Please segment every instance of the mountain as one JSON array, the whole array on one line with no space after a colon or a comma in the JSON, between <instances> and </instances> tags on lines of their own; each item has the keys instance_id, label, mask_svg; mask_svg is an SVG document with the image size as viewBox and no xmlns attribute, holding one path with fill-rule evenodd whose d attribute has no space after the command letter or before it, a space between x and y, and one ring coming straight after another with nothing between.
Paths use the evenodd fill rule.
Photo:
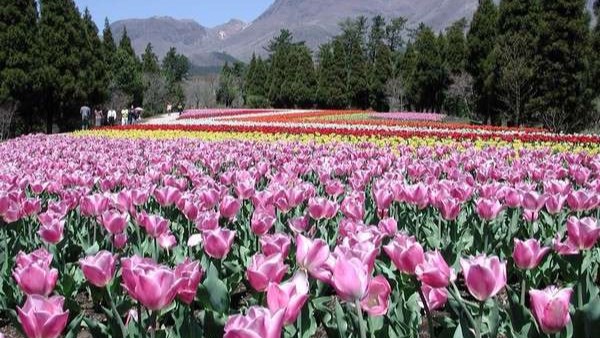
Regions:
<instances>
[{"instance_id":1,"label":"mountain","mask_svg":"<svg viewBox=\"0 0 600 338\"><path fill-rule=\"evenodd\" d=\"M277 0L262 14L250 24L235 19L214 28L207 28L191 20L178 20L166 17L157 17L146 19L125 20L116 22L112 25L115 36L119 36L126 26L136 51L141 53L148 42L152 42L159 56L163 56L171 45L189 57L192 63L198 66L217 66L234 58L247 61L253 53L264 54L264 45L284 28L289 29L297 40L306 41L307 45L313 49L339 33L339 21L360 16L372 17L381 14L388 18L403 16L408 18L410 25L415 26L422 22L438 30L442 30L456 20L465 17L471 19L479 0L301 0ZM589 9L594 0L587 0Z\"/></svg>"}]
</instances>

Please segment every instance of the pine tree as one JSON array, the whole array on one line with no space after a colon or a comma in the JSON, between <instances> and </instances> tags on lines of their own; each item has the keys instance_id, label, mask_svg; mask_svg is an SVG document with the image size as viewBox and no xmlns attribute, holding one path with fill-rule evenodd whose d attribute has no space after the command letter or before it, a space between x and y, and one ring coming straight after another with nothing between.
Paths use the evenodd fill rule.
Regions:
<instances>
[{"instance_id":1,"label":"pine tree","mask_svg":"<svg viewBox=\"0 0 600 338\"><path fill-rule=\"evenodd\" d=\"M115 85L115 90L122 92L129 96L130 100L129 104L139 105L143 103L143 96L144 88L141 63L135 54L131 45L131 42L125 30L120 41L119 46L116 53L115 62L113 69L113 74Z\"/></svg>"},{"instance_id":2,"label":"pine tree","mask_svg":"<svg viewBox=\"0 0 600 338\"><path fill-rule=\"evenodd\" d=\"M79 120L79 106L86 103L86 83L82 77L81 66L81 50L86 48L81 30L82 20L73 0L40 0L39 41L37 47L39 61L41 65L38 69L40 74L39 84L41 92L39 98L44 101L40 105L40 109L46 112L46 132L51 133L55 117L59 118L61 125L74 128Z\"/></svg>"},{"instance_id":3,"label":"pine tree","mask_svg":"<svg viewBox=\"0 0 600 338\"><path fill-rule=\"evenodd\" d=\"M370 74L369 82L370 106L375 110L380 112L389 110L389 106L386 95L386 85L392 73L392 54L388 46L383 43L380 43L376 52L374 62Z\"/></svg>"},{"instance_id":4,"label":"pine tree","mask_svg":"<svg viewBox=\"0 0 600 338\"><path fill-rule=\"evenodd\" d=\"M32 104L36 96L33 90L37 71L36 60L36 28L37 15L36 4L34 0L0 0L0 105L7 102L18 103L19 112L25 121L25 130L30 131L33 123Z\"/></svg>"},{"instance_id":5,"label":"pine tree","mask_svg":"<svg viewBox=\"0 0 600 338\"><path fill-rule=\"evenodd\" d=\"M165 56L162 63L162 68L168 81L173 82L180 82L184 80L187 76L189 72L189 61L186 56L177 53L177 50L172 46Z\"/></svg>"},{"instance_id":6,"label":"pine tree","mask_svg":"<svg viewBox=\"0 0 600 338\"><path fill-rule=\"evenodd\" d=\"M346 88L346 74L344 62L344 51L342 43L339 39L334 39L333 42L325 44L320 47L319 56L318 79L317 96L316 100L321 107L328 108L344 108L348 106Z\"/></svg>"},{"instance_id":7,"label":"pine tree","mask_svg":"<svg viewBox=\"0 0 600 338\"><path fill-rule=\"evenodd\" d=\"M373 17L372 21L371 30L369 34L369 38L367 47L369 60L370 63L374 63L377 54L380 48L380 44L382 44L384 40L385 36L385 32L386 24L385 19L380 15Z\"/></svg>"},{"instance_id":8,"label":"pine tree","mask_svg":"<svg viewBox=\"0 0 600 338\"><path fill-rule=\"evenodd\" d=\"M364 108L369 108L368 73L368 65L366 52L364 35L365 29L365 19L360 17L353 21L350 20L343 23L342 26L343 33L339 38L344 48L345 55L344 60L345 60L347 96L351 107Z\"/></svg>"},{"instance_id":9,"label":"pine tree","mask_svg":"<svg viewBox=\"0 0 600 338\"><path fill-rule=\"evenodd\" d=\"M467 35L468 56L467 67L467 71L470 73L474 80L473 88L476 94L476 111L483 116L485 123L497 123L497 117L495 116L496 104L493 76L495 64L493 54L493 50L496 42L497 30L497 21L498 11L496 6L492 0L481 0L472 20L470 29Z\"/></svg>"},{"instance_id":10,"label":"pine tree","mask_svg":"<svg viewBox=\"0 0 600 338\"><path fill-rule=\"evenodd\" d=\"M107 86L109 82L109 74L107 65L101 52L103 47L103 43L99 37L97 28L88 9L86 8L83 16L81 32L83 36L83 47L80 51L79 57L81 58L80 68L82 77L80 80L81 86L85 92L86 97L88 104L93 106L98 105L106 101L108 94Z\"/></svg>"},{"instance_id":11,"label":"pine tree","mask_svg":"<svg viewBox=\"0 0 600 338\"><path fill-rule=\"evenodd\" d=\"M564 131L574 131L584 129L590 120L591 104L591 92L584 83L587 74L586 55L588 50L589 22L589 16L586 11L586 0L542 0L542 22L540 32L538 54L540 58L539 67L545 71L538 73L538 93L533 103L542 115L542 120L547 119L548 115L559 114L564 115Z\"/></svg>"},{"instance_id":12,"label":"pine tree","mask_svg":"<svg viewBox=\"0 0 600 338\"><path fill-rule=\"evenodd\" d=\"M266 88L268 76L265 62L259 56L258 59L254 53L247 70L244 83L244 99L246 105L255 108L266 107L268 104Z\"/></svg>"},{"instance_id":13,"label":"pine tree","mask_svg":"<svg viewBox=\"0 0 600 338\"><path fill-rule=\"evenodd\" d=\"M416 73L417 55L414 46L413 42L408 42L405 51L398 60L399 78L403 79L406 95L407 102L414 110L415 104L417 100L414 95L417 91L414 86ZM404 106L404 103L401 103L401 106Z\"/></svg>"},{"instance_id":14,"label":"pine tree","mask_svg":"<svg viewBox=\"0 0 600 338\"><path fill-rule=\"evenodd\" d=\"M290 59L292 82L288 85L291 89L291 100L292 105L301 108L308 108L312 107L314 100L317 87L317 81L312 57L310 49L304 45L297 45L292 48L292 52L290 54ZM288 86L286 83L284 86Z\"/></svg>"},{"instance_id":15,"label":"pine tree","mask_svg":"<svg viewBox=\"0 0 600 338\"><path fill-rule=\"evenodd\" d=\"M112 72L117 49L112 32L108 18L106 18L102 36L102 46L103 44L102 52L108 69L112 77Z\"/></svg>"},{"instance_id":16,"label":"pine tree","mask_svg":"<svg viewBox=\"0 0 600 338\"><path fill-rule=\"evenodd\" d=\"M406 24L408 21L408 19L403 17L399 17L391 20L390 24L387 25L385 30L386 34L385 34L389 49L394 53L398 51L404 47L404 40L403 35L406 28Z\"/></svg>"},{"instance_id":17,"label":"pine tree","mask_svg":"<svg viewBox=\"0 0 600 338\"><path fill-rule=\"evenodd\" d=\"M451 74L459 74L465 70L467 58L467 44L465 34L465 30L467 26L467 22L464 18L453 23L446 31L446 59L449 70Z\"/></svg>"},{"instance_id":18,"label":"pine tree","mask_svg":"<svg viewBox=\"0 0 600 338\"><path fill-rule=\"evenodd\" d=\"M148 43L145 49L145 51L141 58L142 60L142 69L143 73L156 74L160 72L159 60L156 54L154 53L152 44Z\"/></svg>"},{"instance_id":19,"label":"pine tree","mask_svg":"<svg viewBox=\"0 0 600 338\"><path fill-rule=\"evenodd\" d=\"M290 106L289 95L290 89L283 86L287 75L291 74L290 69L291 65L288 63L290 50L292 46L293 37L290 32L286 30L282 30L279 36L275 37L269 44L268 50L271 52L270 59L271 64L268 83L269 87L268 96L273 106L278 108Z\"/></svg>"},{"instance_id":20,"label":"pine tree","mask_svg":"<svg viewBox=\"0 0 600 338\"><path fill-rule=\"evenodd\" d=\"M414 49L416 56L415 73L413 77L413 90L412 95L415 100L415 105L418 110L423 111L441 111L443 106L444 92L446 88L448 80L441 49L443 42L436 37L431 28L421 25L418 30L414 45Z\"/></svg>"},{"instance_id":21,"label":"pine tree","mask_svg":"<svg viewBox=\"0 0 600 338\"><path fill-rule=\"evenodd\" d=\"M227 62L226 62L222 68L219 79L219 85L217 91L217 102L226 106L227 107L231 107L239 94L237 91L237 85L236 87L234 72Z\"/></svg>"},{"instance_id":22,"label":"pine tree","mask_svg":"<svg viewBox=\"0 0 600 338\"><path fill-rule=\"evenodd\" d=\"M593 8L596 19L596 24L592 32L592 36L590 60L591 67L590 71L591 83L591 87L595 89L595 95L597 98L600 97L600 0L596 0Z\"/></svg>"},{"instance_id":23,"label":"pine tree","mask_svg":"<svg viewBox=\"0 0 600 338\"><path fill-rule=\"evenodd\" d=\"M498 95L502 99L499 108L506 115L508 125L517 126L524 122L532 122L533 114L530 108L530 101L534 86L533 81L534 69L539 69L535 61L536 49L538 44L541 14L540 9L540 4L538 0L503 0L500 4L498 18L498 30L499 34L496 41L495 58L497 71Z\"/></svg>"}]
</instances>

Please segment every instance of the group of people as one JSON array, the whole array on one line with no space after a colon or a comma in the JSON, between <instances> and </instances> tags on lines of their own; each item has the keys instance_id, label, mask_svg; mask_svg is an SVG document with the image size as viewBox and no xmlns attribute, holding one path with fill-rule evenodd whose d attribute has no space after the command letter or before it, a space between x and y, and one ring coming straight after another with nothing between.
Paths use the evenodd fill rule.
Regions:
<instances>
[{"instance_id":1,"label":"group of people","mask_svg":"<svg viewBox=\"0 0 600 338\"><path fill-rule=\"evenodd\" d=\"M82 129L89 129L91 123L93 122L93 126L97 127L106 126L113 126L118 124L127 125L136 124L141 119L142 115L143 109L132 106L130 109L126 108L122 109L119 113L113 108L106 110L99 108L95 108L92 115L92 110L89 106L85 105L80 108L80 113L82 120Z\"/></svg>"}]
</instances>

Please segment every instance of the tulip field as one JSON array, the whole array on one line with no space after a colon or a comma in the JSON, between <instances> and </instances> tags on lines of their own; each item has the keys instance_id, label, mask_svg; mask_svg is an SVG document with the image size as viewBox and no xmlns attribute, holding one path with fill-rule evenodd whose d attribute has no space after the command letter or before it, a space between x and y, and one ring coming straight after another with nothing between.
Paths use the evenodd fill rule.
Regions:
<instances>
[{"instance_id":1,"label":"tulip field","mask_svg":"<svg viewBox=\"0 0 600 338\"><path fill-rule=\"evenodd\" d=\"M0 337L56 338L211 337L241 338L318 337L356 338L377 337L477 338L598 337L600 333L600 251L597 244L600 234L600 138L592 135L558 135L538 128L518 129L446 123L443 116L396 113L386 117L367 112L323 111L231 110L195 110L133 126L108 127L60 135L30 135L0 143Z\"/></svg>"}]
</instances>

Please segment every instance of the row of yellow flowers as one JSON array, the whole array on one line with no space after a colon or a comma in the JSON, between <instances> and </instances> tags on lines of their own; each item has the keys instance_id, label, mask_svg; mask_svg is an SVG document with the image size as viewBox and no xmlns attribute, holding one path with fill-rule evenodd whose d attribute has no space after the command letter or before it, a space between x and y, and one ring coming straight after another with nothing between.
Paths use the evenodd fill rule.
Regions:
<instances>
[{"instance_id":1,"label":"row of yellow flowers","mask_svg":"<svg viewBox=\"0 0 600 338\"><path fill-rule=\"evenodd\" d=\"M330 135L308 134L291 134L281 133L275 134L255 132L217 132L170 130L118 130L104 129L102 130L78 131L73 134L79 136L93 136L113 138L164 139L176 139L180 138L193 139L199 139L211 142L218 142L232 140L270 142L295 142L324 144L329 143L371 143L378 146L394 148L401 146L408 146L416 148L423 146L434 147L438 145L452 144L458 150L463 149L471 145L478 149L489 147L509 147L515 150L548 148L556 152L567 152L576 153L585 152L592 155L600 154L600 144L583 144L540 142L523 142L518 140L511 142L499 140L481 140L460 142L450 139L431 137L415 137L411 138L383 137L375 135L367 136L341 135L334 134Z\"/></svg>"}]
</instances>

